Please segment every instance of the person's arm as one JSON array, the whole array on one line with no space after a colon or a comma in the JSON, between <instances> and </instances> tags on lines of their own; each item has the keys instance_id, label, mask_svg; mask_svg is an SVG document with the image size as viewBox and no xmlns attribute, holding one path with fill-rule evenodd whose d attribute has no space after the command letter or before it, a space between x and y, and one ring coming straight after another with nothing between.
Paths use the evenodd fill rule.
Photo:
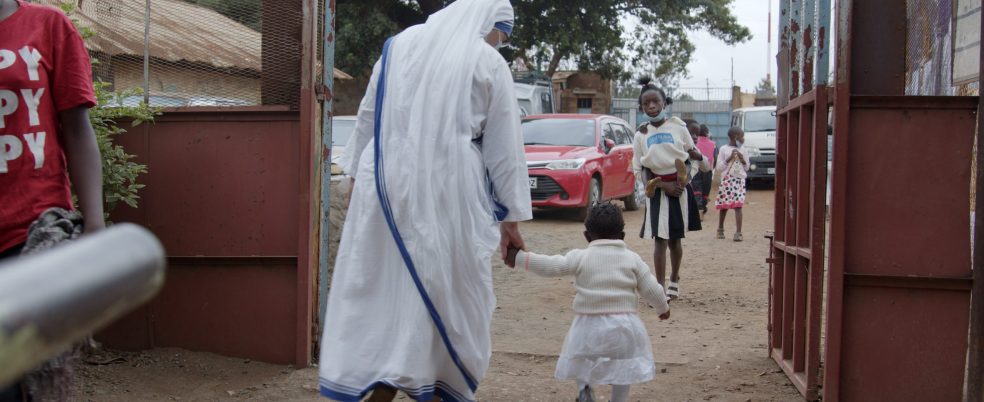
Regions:
<instances>
[{"instance_id":1,"label":"person's arm","mask_svg":"<svg viewBox=\"0 0 984 402\"><path fill-rule=\"evenodd\" d=\"M725 152L728 151L728 147L722 146L719 151L717 158L716 169L719 173L723 172L727 169L729 162L730 155L725 155Z\"/></svg>"},{"instance_id":2,"label":"person's arm","mask_svg":"<svg viewBox=\"0 0 984 402\"><path fill-rule=\"evenodd\" d=\"M89 120L88 109L85 105L61 111L59 114L68 165L68 170L74 191L77 196L80 209L84 217L84 228L87 233L100 230L105 227L103 201L102 172L102 161L95 134Z\"/></svg>"},{"instance_id":3,"label":"person's arm","mask_svg":"<svg viewBox=\"0 0 984 402\"><path fill-rule=\"evenodd\" d=\"M516 256L515 263L516 267L528 270L545 277L555 277L572 275L576 275L581 250L573 250L564 255L544 255L523 251L519 251Z\"/></svg>"},{"instance_id":4,"label":"person's arm","mask_svg":"<svg viewBox=\"0 0 984 402\"><path fill-rule=\"evenodd\" d=\"M747 152L744 147L738 149L738 151L737 156L741 163L743 168L747 171L749 169L750 165L748 157Z\"/></svg>"},{"instance_id":5,"label":"person's arm","mask_svg":"<svg viewBox=\"0 0 984 402\"><path fill-rule=\"evenodd\" d=\"M648 186L648 177L645 172L641 160L645 152L644 143L644 134L637 132L633 138L633 156L632 167L636 181L644 187Z\"/></svg>"},{"instance_id":6,"label":"person's arm","mask_svg":"<svg viewBox=\"0 0 984 402\"><path fill-rule=\"evenodd\" d=\"M351 190L354 186L354 179L357 175L357 171L361 155L371 139L374 137L376 93L380 70L381 63L378 59L373 68L373 71L367 89L361 102L357 114L356 123L352 134L346 146L345 152L340 162L346 174L350 175L353 179Z\"/></svg>"},{"instance_id":7,"label":"person's arm","mask_svg":"<svg viewBox=\"0 0 984 402\"><path fill-rule=\"evenodd\" d=\"M642 298L651 306L656 309L657 314L662 315L670 310L669 306L667 302L667 297L663 288L658 282L655 277L651 272L648 266L639 258L636 264L637 266L636 274L637 282L637 290Z\"/></svg>"},{"instance_id":8,"label":"person's arm","mask_svg":"<svg viewBox=\"0 0 984 402\"><path fill-rule=\"evenodd\" d=\"M49 88L50 92L44 95L50 95L58 114L58 121L61 127L59 134L67 162L68 174L81 211L84 217L84 228L87 233L105 228L103 200L102 175L102 161L95 134L89 119L88 109L96 105L96 99L91 72L91 64L85 45L81 36L67 17L62 18L50 21L47 33L53 40Z\"/></svg>"},{"instance_id":9,"label":"person's arm","mask_svg":"<svg viewBox=\"0 0 984 402\"><path fill-rule=\"evenodd\" d=\"M523 221L532 219L532 205L521 124L511 73L500 56L495 55L499 62L491 67L490 80L483 89L481 84L475 90L488 92L488 109L485 116L485 122L481 148L483 163L488 172L496 200L509 211L502 220L511 237L521 242L515 222Z\"/></svg>"}]
</instances>

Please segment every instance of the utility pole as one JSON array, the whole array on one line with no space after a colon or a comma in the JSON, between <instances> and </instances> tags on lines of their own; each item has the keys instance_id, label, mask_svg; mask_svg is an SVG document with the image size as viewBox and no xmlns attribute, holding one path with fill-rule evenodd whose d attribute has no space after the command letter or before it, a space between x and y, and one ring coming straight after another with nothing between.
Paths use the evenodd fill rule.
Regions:
<instances>
[{"instance_id":1,"label":"utility pole","mask_svg":"<svg viewBox=\"0 0 984 402\"><path fill-rule=\"evenodd\" d=\"M772 38L771 31L771 20L772 0L769 0L768 5L768 20L767 25L768 29L767 40L767 49L766 53L767 65L767 75L766 77L767 81L771 82L771 42Z\"/></svg>"}]
</instances>

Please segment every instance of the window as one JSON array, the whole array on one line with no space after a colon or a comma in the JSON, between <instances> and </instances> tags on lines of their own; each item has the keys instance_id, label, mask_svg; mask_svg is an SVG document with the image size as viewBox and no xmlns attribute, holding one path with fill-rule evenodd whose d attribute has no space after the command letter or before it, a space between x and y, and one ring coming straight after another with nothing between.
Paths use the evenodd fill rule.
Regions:
<instances>
[{"instance_id":1,"label":"window","mask_svg":"<svg viewBox=\"0 0 984 402\"><path fill-rule=\"evenodd\" d=\"M594 147L596 143L595 121L588 119L572 119L546 118L544 119L527 119L522 122L522 127L525 145L552 145Z\"/></svg>"},{"instance_id":2,"label":"window","mask_svg":"<svg viewBox=\"0 0 984 402\"><path fill-rule=\"evenodd\" d=\"M634 132L626 126L620 124L617 126L621 129L619 131L623 139L623 143L630 146L633 142Z\"/></svg>"},{"instance_id":3,"label":"window","mask_svg":"<svg viewBox=\"0 0 984 402\"><path fill-rule=\"evenodd\" d=\"M593 99L589 98L578 98L577 101L577 113L582 114L592 114L592 103Z\"/></svg>"},{"instance_id":4,"label":"window","mask_svg":"<svg viewBox=\"0 0 984 402\"><path fill-rule=\"evenodd\" d=\"M776 119L774 111L766 110L761 111L753 111L745 113L745 119L743 128L745 132L770 131L776 131Z\"/></svg>"},{"instance_id":5,"label":"window","mask_svg":"<svg viewBox=\"0 0 984 402\"><path fill-rule=\"evenodd\" d=\"M603 122L603 136L602 147L607 151L609 150L608 147L604 145L604 140L609 140L613 141L617 146L619 142L616 137L614 128L612 124L607 123Z\"/></svg>"},{"instance_id":6,"label":"window","mask_svg":"<svg viewBox=\"0 0 984 402\"><path fill-rule=\"evenodd\" d=\"M545 93L541 93L541 101L542 113L553 113L553 106L551 96L549 93L543 92Z\"/></svg>"}]
</instances>

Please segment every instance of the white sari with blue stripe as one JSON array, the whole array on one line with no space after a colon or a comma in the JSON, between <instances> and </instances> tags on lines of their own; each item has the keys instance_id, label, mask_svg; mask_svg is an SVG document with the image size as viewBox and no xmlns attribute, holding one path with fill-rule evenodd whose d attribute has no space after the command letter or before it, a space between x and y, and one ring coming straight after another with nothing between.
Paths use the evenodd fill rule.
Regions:
<instances>
[{"instance_id":1,"label":"white sari with blue stripe","mask_svg":"<svg viewBox=\"0 0 984 402\"><path fill-rule=\"evenodd\" d=\"M512 9L506 0L459 0L431 17L425 25L411 27L391 40L381 110L376 107L381 66L378 62L359 112L354 136L350 140L343 165L356 180L329 291L320 362L320 387L322 395L341 401L357 401L380 383L395 387L423 402L438 394L446 401L474 401L474 386L485 376L491 355L490 323L495 304L490 263L498 243L499 233L489 188L493 187L496 199L508 210L505 221L523 221L532 217L518 109L508 66L498 53L482 39L497 21L512 20ZM429 299L444 326L443 337L410 274L381 205L376 181L376 150L384 157L380 168L394 225ZM381 116L379 150L372 136L377 116ZM453 360L447 343L451 344L458 358Z\"/></svg>"}]
</instances>

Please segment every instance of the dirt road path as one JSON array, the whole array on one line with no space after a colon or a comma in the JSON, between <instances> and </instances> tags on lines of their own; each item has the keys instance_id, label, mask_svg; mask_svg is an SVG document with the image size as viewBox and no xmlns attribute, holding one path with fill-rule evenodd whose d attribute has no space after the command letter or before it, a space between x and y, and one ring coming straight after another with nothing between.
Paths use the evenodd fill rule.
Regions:
<instances>
[{"instance_id":1,"label":"dirt road path","mask_svg":"<svg viewBox=\"0 0 984 402\"><path fill-rule=\"evenodd\" d=\"M726 224L728 240L714 240L717 216L708 215L703 232L691 232L684 242L684 260L681 276L682 298L672 303L672 318L661 323L652 311L641 310L653 343L659 374L654 382L633 387L631 401L793 401L802 399L766 353L767 242L762 236L772 223L772 191L752 190L745 213L744 243L730 241L735 226L732 215ZM317 371L313 368L303 370L174 349L162 349L148 352L109 355L95 358L102 364L117 356L124 359L113 364L83 365L79 375L84 399L96 401L149 401L276 400L317 401ZM570 278L543 278L521 270L511 270L497 262L493 265L498 306L493 322L493 356L489 373L478 391L479 401L572 401L576 396L574 383L553 379L554 364L573 316L571 308L574 292ZM538 252L560 254L573 247L584 247L583 225L563 213L543 212L521 227L530 249ZM628 245L651 264L652 241L637 238L642 212L626 212ZM607 400L608 387L599 389L599 400Z\"/></svg>"}]
</instances>

